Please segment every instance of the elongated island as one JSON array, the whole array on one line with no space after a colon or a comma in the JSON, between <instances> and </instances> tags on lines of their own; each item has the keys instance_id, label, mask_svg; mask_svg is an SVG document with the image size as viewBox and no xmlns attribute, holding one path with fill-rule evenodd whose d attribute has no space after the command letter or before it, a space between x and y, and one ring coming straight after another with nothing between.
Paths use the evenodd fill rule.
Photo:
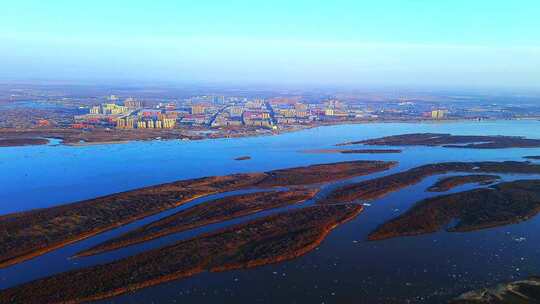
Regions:
<instances>
[{"instance_id":1,"label":"elongated island","mask_svg":"<svg viewBox=\"0 0 540 304\"><path fill-rule=\"evenodd\" d=\"M297 186L321 183L370 174L390 169L398 163L394 162L369 161L352 161L276 170L259 173L233 174L234 175L208 177L186 180L139 189L60 206L0 216L0 267L6 267L89 237L163 211L179 206L202 196L242 189L255 188L269 188L283 186Z\"/></svg>"},{"instance_id":2,"label":"elongated island","mask_svg":"<svg viewBox=\"0 0 540 304\"><path fill-rule=\"evenodd\" d=\"M465 232L521 222L526 220L540 213L540 180L521 180L512 182L501 183L487 188L476 189L427 199L419 202L404 214L382 225L368 236L368 240L379 240L403 236L411 236L435 232L450 224L453 220L457 222L446 230L453 232Z\"/></svg>"},{"instance_id":3,"label":"elongated island","mask_svg":"<svg viewBox=\"0 0 540 304\"><path fill-rule=\"evenodd\" d=\"M242 224L180 242L173 245L145 252L107 264L71 271L17 286L0 292L0 303L24 303L28 304L49 303L78 303L107 298L169 281L188 277L206 271L224 271L258 266L282 261L300 256L312 250L321 243L329 232L340 224L353 218L362 211L362 206L350 204L349 205L315 206L283 213Z\"/></svg>"}]
</instances>

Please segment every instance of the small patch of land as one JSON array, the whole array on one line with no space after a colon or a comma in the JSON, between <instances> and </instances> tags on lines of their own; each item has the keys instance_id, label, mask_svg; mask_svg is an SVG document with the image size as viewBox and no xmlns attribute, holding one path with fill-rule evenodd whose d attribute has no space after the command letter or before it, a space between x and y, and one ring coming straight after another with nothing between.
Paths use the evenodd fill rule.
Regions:
<instances>
[{"instance_id":1,"label":"small patch of land","mask_svg":"<svg viewBox=\"0 0 540 304\"><path fill-rule=\"evenodd\" d=\"M439 179L435 184L427 189L428 191L433 192L444 192L465 184L476 183L482 185L487 185L495 182L501 178L496 175L460 175L458 176L452 176Z\"/></svg>"},{"instance_id":2,"label":"small patch of land","mask_svg":"<svg viewBox=\"0 0 540 304\"><path fill-rule=\"evenodd\" d=\"M396 162L368 161L352 161L276 170L267 172L200 178L181 181L138 189L60 206L0 216L0 268L12 265L72 243L151 215L176 207L199 197L217 193L249 188L266 188L282 186L296 186L335 181L341 179L365 175L386 170L396 165Z\"/></svg>"},{"instance_id":3,"label":"small patch of land","mask_svg":"<svg viewBox=\"0 0 540 304\"><path fill-rule=\"evenodd\" d=\"M15 140L20 139L54 138L60 140L62 144L70 145L91 144L113 143L134 141L137 140L153 140L157 138L164 139L202 139L202 137L188 135L184 132L175 129L143 130L129 130L107 129L82 130L72 129L55 129L0 129L0 138Z\"/></svg>"},{"instance_id":4,"label":"small patch of land","mask_svg":"<svg viewBox=\"0 0 540 304\"><path fill-rule=\"evenodd\" d=\"M467 172L476 173L480 172L489 173L507 173L530 174L540 174L540 165L527 162L504 161L506 162L454 162L431 164L418 167L406 171L348 185L338 188L332 192L325 198L319 202L320 204L350 202L358 200L370 200L379 198L387 194L415 184L421 181L428 176L453 172Z\"/></svg>"},{"instance_id":5,"label":"small patch of land","mask_svg":"<svg viewBox=\"0 0 540 304\"><path fill-rule=\"evenodd\" d=\"M532 303L540 303L540 277L534 277L534 276L527 279L503 284L490 288L485 288L480 290L468 292L461 295L449 303L454 304L509 304Z\"/></svg>"},{"instance_id":6,"label":"small patch of land","mask_svg":"<svg viewBox=\"0 0 540 304\"><path fill-rule=\"evenodd\" d=\"M241 156L239 157L234 158L234 160L239 161L248 160L252 158L249 156Z\"/></svg>"},{"instance_id":7,"label":"small patch of land","mask_svg":"<svg viewBox=\"0 0 540 304\"><path fill-rule=\"evenodd\" d=\"M265 187L284 186L316 184L330 182L357 176L363 176L387 170L396 166L398 162L390 161L349 161L336 163L312 165L304 167L300 167L289 169L284 169L267 172L265 178L256 184L257 187Z\"/></svg>"},{"instance_id":8,"label":"small patch of land","mask_svg":"<svg viewBox=\"0 0 540 304\"><path fill-rule=\"evenodd\" d=\"M523 158L527 159L536 160L540 160L540 156L526 156Z\"/></svg>"},{"instance_id":9,"label":"small patch of land","mask_svg":"<svg viewBox=\"0 0 540 304\"><path fill-rule=\"evenodd\" d=\"M44 138L10 138L4 139L0 138L0 147L7 147L22 146L41 145L45 145L49 143L49 140Z\"/></svg>"},{"instance_id":10,"label":"small patch of land","mask_svg":"<svg viewBox=\"0 0 540 304\"><path fill-rule=\"evenodd\" d=\"M384 224L369 235L368 240L379 240L404 236L411 236L435 232L450 224L454 219L458 222L452 227L446 229L451 232L464 232L488 228L515 223L527 220L540 212L540 180L522 180L512 182L502 183L486 188L478 189L426 199L418 203L403 215Z\"/></svg>"},{"instance_id":11,"label":"small patch of land","mask_svg":"<svg viewBox=\"0 0 540 304\"><path fill-rule=\"evenodd\" d=\"M440 133L415 133L409 134L398 135L366 140L349 142L340 144L337 146L358 144L369 145L400 146L440 146L448 148L463 148L486 149L515 148L529 148L540 147L540 139L528 139L523 137L513 136L483 136L461 135L455 135Z\"/></svg>"},{"instance_id":12,"label":"small patch of land","mask_svg":"<svg viewBox=\"0 0 540 304\"><path fill-rule=\"evenodd\" d=\"M309 150L301 151L305 153L324 154L336 153L349 154L382 154L401 153L402 151L403 150L395 149L342 149L318 149L314 150Z\"/></svg>"},{"instance_id":13,"label":"small patch of land","mask_svg":"<svg viewBox=\"0 0 540 304\"><path fill-rule=\"evenodd\" d=\"M343 150L339 153L348 154L386 154L401 153L402 151L403 150L395 149L354 149L352 150Z\"/></svg>"},{"instance_id":14,"label":"small patch of land","mask_svg":"<svg viewBox=\"0 0 540 304\"><path fill-rule=\"evenodd\" d=\"M308 190L284 191L260 192L231 196L211 201L183 210L172 215L134 230L128 232L116 238L107 241L77 254L78 257L93 255L147 241L164 236L183 231L256 213L262 211L303 202L313 197L318 191L318 189L310 189Z\"/></svg>"},{"instance_id":15,"label":"small patch of land","mask_svg":"<svg viewBox=\"0 0 540 304\"><path fill-rule=\"evenodd\" d=\"M149 251L110 263L63 273L0 291L0 303L77 303L107 298L158 284L191 276L206 271L224 271L242 268L254 267L296 258L316 248L335 227L357 216L363 209L358 205L315 206L274 215L180 242L173 245Z\"/></svg>"}]
</instances>

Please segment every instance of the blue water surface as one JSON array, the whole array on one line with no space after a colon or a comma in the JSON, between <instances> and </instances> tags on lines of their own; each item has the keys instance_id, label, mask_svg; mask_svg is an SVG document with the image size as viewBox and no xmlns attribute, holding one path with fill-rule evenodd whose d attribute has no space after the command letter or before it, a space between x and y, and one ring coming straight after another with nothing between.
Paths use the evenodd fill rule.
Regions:
<instances>
[{"instance_id":1,"label":"blue water surface","mask_svg":"<svg viewBox=\"0 0 540 304\"><path fill-rule=\"evenodd\" d=\"M368 242L365 237L379 225L405 211L418 200L438 194L424 192L439 176L433 176L414 186L395 192L376 201L354 220L337 228L318 249L297 259L278 264L243 270L220 273L204 273L185 280L175 281L103 301L109 303L380 303L437 303L465 290L540 273L540 236L536 232L540 226L538 217L523 223L467 233L451 233L441 232L420 236ZM194 141L158 141L103 145L71 146L59 145L0 148L0 186L0 214L46 207L181 179L244 172L256 172L304 165L351 160L397 160L400 166L374 176L389 174L427 163L446 161L486 161L523 160L523 156L540 154L540 148L515 149L452 149L436 147L404 147L402 154L319 154L301 152L305 150L332 148L338 143L397 134L423 132L449 133L459 135L514 135L540 139L540 122L532 120L518 121L494 121L439 123L381 123L329 126L272 136ZM155 216L60 249L23 263L0 270L0 289L55 273L113 260L130 254L192 236L205 230L193 231L156 240L153 244L142 245L107 254L81 259L69 259L73 254L129 229L159 218L165 214ZM536 176L504 175L502 179L540 178ZM234 161L235 156L252 156L248 161ZM451 191L471 189L475 185L465 185Z\"/></svg>"}]
</instances>

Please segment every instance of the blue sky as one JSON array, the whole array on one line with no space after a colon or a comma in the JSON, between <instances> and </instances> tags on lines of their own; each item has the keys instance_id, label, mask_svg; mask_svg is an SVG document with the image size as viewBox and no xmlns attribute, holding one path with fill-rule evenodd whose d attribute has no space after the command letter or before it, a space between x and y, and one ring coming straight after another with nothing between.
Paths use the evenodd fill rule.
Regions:
<instances>
[{"instance_id":1,"label":"blue sky","mask_svg":"<svg viewBox=\"0 0 540 304\"><path fill-rule=\"evenodd\" d=\"M267 1L261 4L254 1L59 1L2 1L0 8L0 79L36 79L89 81L98 79L107 80L189 82L328 84L362 85L535 87L540 81L540 3L536 1L461 0L445 1L401 0L361 1Z\"/></svg>"}]
</instances>

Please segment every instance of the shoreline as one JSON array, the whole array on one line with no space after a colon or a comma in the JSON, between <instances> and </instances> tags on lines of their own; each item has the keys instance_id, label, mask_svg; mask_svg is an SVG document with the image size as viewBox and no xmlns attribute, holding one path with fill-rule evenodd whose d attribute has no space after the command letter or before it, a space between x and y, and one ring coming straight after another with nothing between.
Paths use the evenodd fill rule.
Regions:
<instances>
[{"instance_id":1,"label":"shoreline","mask_svg":"<svg viewBox=\"0 0 540 304\"><path fill-rule=\"evenodd\" d=\"M110 141L94 142L90 142L70 143L60 143L60 145L62 145L74 147L96 146L97 145L108 145L125 144L130 143L135 141L131 140L127 140L123 141Z\"/></svg>"},{"instance_id":2,"label":"shoreline","mask_svg":"<svg viewBox=\"0 0 540 304\"><path fill-rule=\"evenodd\" d=\"M300 153L313 154L370 154L395 154L402 153L402 150L398 149L310 149L306 150L297 151Z\"/></svg>"},{"instance_id":3,"label":"shoreline","mask_svg":"<svg viewBox=\"0 0 540 304\"><path fill-rule=\"evenodd\" d=\"M492 122L501 121L500 119L486 120L461 119L443 120L435 121L434 120L392 120L370 121L345 121L320 123L309 125L296 125L289 128L278 130L246 130L243 132L232 134L221 134L217 136L208 136L204 137L191 135L191 138L187 135L181 133L182 129L176 129L168 130L162 134L153 132L153 133L144 134L147 130L138 133L126 134L131 135L147 135L147 138L135 136L131 139L120 140L116 139L79 142L70 140L79 138L84 141L83 136L77 136L77 131L81 134L91 134L94 132L112 133L116 131L108 130L100 130L87 132L70 129L52 129L48 130L40 129L10 129L8 128L0 129L0 139L32 138L54 138L60 140L59 145L78 147L85 146L133 143L131 142L170 141L176 140L183 141L196 141L218 139L251 138L251 137L272 136L296 132L323 127L339 126L343 125L380 124L396 123L411 124L419 123L438 124L444 124L468 122ZM29 146L27 145L11 145L0 148ZM524 119L506 119L509 121L519 121ZM69 135L76 135L70 139ZM59 136L58 134L64 135L65 137ZM37 135L28 135L28 133Z\"/></svg>"}]
</instances>

